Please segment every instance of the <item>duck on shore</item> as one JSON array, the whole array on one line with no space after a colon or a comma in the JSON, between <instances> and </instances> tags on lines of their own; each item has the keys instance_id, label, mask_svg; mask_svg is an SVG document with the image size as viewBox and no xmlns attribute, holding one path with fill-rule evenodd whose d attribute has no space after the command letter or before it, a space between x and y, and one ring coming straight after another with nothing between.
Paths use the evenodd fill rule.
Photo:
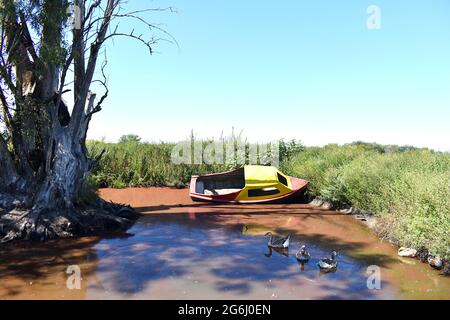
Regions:
<instances>
[{"instance_id":1,"label":"duck on shore","mask_svg":"<svg viewBox=\"0 0 450 320\"><path fill-rule=\"evenodd\" d=\"M329 272L334 271L337 269L337 252L335 251L334 250L331 254L331 258L321 258L323 259L319 260L318 265L321 270L325 272Z\"/></svg>"},{"instance_id":2,"label":"duck on shore","mask_svg":"<svg viewBox=\"0 0 450 320\"><path fill-rule=\"evenodd\" d=\"M307 263L310 259L310 254L307 250L305 245L302 245L300 249L298 250L296 254L296 258L299 262L303 263Z\"/></svg>"},{"instance_id":3,"label":"duck on shore","mask_svg":"<svg viewBox=\"0 0 450 320\"><path fill-rule=\"evenodd\" d=\"M416 257L423 263L427 262L430 255L429 254L428 250L424 248L422 248L418 250L416 254Z\"/></svg>"},{"instance_id":4,"label":"duck on shore","mask_svg":"<svg viewBox=\"0 0 450 320\"><path fill-rule=\"evenodd\" d=\"M427 260L428 264L435 269L439 270L442 269L443 265L443 260L439 257L435 257L429 256Z\"/></svg>"},{"instance_id":5,"label":"duck on shore","mask_svg":"<svg viewBox=\"0 0 450 320\"><path fill-rule=\"evenodd\" d=\"M416 249L404 247L400 247L398 250L398 255L402 257L409 257L413 258L416 257L417 251Z\"/></svg>"},{"instance_id":6,"label":"duck on shore","mask_svg":"<svg viewBox=\"0 0 450 320\"><path fill-rule=\"evenodd\" d=\"M290 241L290 235L289 235L285 237L276 237L270 232L268 232L264 235L270 237L268 243L268 247L277 248L282 248L286 249L289 247Z\"/></svg>"}]
</instances>

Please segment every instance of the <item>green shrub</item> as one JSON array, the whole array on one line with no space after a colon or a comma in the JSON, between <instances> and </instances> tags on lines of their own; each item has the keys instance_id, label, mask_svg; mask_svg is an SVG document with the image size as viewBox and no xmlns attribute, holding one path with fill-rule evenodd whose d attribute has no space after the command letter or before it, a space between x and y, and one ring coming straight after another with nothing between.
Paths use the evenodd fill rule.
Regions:
<instances>
[{"instance_id":1,"label":"green shrub","mask_svg":"<svg viewBox=\"0 0 450 320\"><path fill-rule=\"evenodd\" d=\"M343 146L339 147L333 145L322 148L309 148L283 166L290 174L310 179L313 194L320 196L329 201L341 204L345 203L370 212L378 216L378 231L385 236L396 239L405 246L426 247L433 253L450 258L450 155L446 153L435 153L428 150L400 149L395 153L374 150L364 145Z\"/></svg>"},{"instance_id":2,"label":"green shrub","mask_svg":"<svg viewBox=\"0 0 450 320\"><path fill-rule=\"evenodd\" d=\"M353 160L365 154L375 154L375 151L366 151L365 148L355 145L340 146L332 144L324 147L313 147L307 148L288 161L282 163L281 168L287 174L304 178L310 181L310 192L315 195L322 195L330 193L330 188L333 188L337 177L340 173L340 168L351 162Z\"/></svg>"}]
</instances>

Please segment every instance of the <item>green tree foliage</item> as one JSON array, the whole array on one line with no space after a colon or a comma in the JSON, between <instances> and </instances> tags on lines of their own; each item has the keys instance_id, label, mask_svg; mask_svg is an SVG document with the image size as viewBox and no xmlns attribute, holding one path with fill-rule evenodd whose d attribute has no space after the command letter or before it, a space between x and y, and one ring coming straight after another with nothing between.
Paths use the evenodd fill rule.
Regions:
<instances>
[{"instance_id":1,"label":"green tree foliage","mask_svg":"<svg viewBox=\"0 0 450 320\"><path fill-rule=\"evenodd\" d=\"M141 138L137 135L132 134L128 134L126 135L122 135L119 139L118 143L122 144L125 143L139 143L141 142Z\"/></svg>"}]
</instances>

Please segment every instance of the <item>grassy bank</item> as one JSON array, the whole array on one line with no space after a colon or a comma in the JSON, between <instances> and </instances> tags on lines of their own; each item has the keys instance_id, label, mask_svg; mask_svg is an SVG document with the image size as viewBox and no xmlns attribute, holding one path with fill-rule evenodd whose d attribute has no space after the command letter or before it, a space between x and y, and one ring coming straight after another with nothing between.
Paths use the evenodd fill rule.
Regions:
<instances>
[{"instance_id":1,"label":"grassy bank","mask_svg":"<svg viewBox=\"0 0 450 320\"><path fill-rule=\"evenodd\" d=\"M336 204L348 204L375 214L378 218L377 229L383 235L398 240L401 245L427 248L433 253L450 259L450 153L435 153L429 150L358 143L341 146L333 145L304 148L296 142L286 143L280 142L280 167L285 173L311 180L310 192ZM95 141L89 141L88 148L93 157L105 151L90 179L97 187L156 186L186 186L192 174L222 171L238 166L238 160L228 164L214 165L201 164L193 165L182 164L176 165L171 162L171 154L174 144L165 143L153 144L130 141L114 144Z\"/></svg>"},{"instance_id":2,"label":"grassy bank","mask_svg":"<svg viewBox=\"0 0 450 320\"><path fill-rule=\"evenodd\" d=\"M433 253L449 258L450 254L450 153L434 153L427 150L388 150L371 148L366 145L354 145L340 146L330 145L322 148L309 148L298 154L289 161L283 163L282 169L288 174L304 177L311 181L310 192L336 204L348 204L375 214L378 218L377 230L383 235L395 239L404 246L421 247L427 248Z\"/></svg>"},{"instance_id":3,"label":"grassy bank","mask_svg":"<svg viewBox=\"0 0 450 320\"><path fill-rule=\"evenodd\" d=\"M106 187L121 188L131 186L182 186L188 183L191 175L211 172L224 169L224 166L218 165L190 165L182 164L176 165L171 162L171 152L175 144L167 143L152 144L131 142L114 144L95 141L89 141L87 145L91 155L99 155L104 149L105 151L91 177L94 184L99 187Z\"/></svg>"},{"instance_id":4,"label":"grassy bank","mask_svg":"<svg viewBox=\"0 0 450 320\"><path fill-rule=\"evenodd\" d=\"M94 158L103 153L98 164L94 169L91 176L91 182L97 187L110 187L119 188L135 186L184 186L189 183L191 175L223 171L239 167L241 163L249 163L249 149L257 146L241 141L239 137L227 139L225 143L233 142L236 151L239 143L245 146L245 152L235 152L235 156L230 159L226 164L174 164L171 159L171 153L176 144L172 143L141 143L138 137L125 137L118 143L107 143L99 141L88 141L87 145L90 155ZM279 157L281 161L304 149L300 143L295 141L286 142L280 141L279 146ZM270 163L270 156L258 159L261 164ZM195 141L201 144L203 148L212 141ZM191 153L195 152L192 147Z\"/></svg>"}]
</instances>

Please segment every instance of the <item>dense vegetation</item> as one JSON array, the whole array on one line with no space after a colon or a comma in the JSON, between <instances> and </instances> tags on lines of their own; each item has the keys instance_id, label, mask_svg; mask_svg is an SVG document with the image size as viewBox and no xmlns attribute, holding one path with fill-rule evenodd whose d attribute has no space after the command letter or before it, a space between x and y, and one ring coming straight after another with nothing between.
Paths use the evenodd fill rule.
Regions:
<instances>
[{"instance_id":1,"label":"dense vegetation","mask_svg":"<svg viewBox=\"0 0 450 320\"><path fill-rule=\"evenodd\" d=\"M280 167L287 174L304 178L311 181L309 190L312 195L321 197L337 205L347 204L372 213L378 217L377 229L382 235L396 240L403 245L419 248L425 247L433 253L450 258L450 154L434 152L426 149L416 149L411 147L387 146L358 142L342 146L332 145L305 148L296 141L287 142L280 141ZM119 144L92 141L88 143L89 152L94 156L106 150L91 177L91 182L100 187L153 186L186 186L192 174L220 171L234 167L237 163L205 165L205 164L189 165L185 164L175 165L170 160L171 151L174 145L169 143L141 143L137 136L124 137Z\"/></svg>"},{"instance_id":2,"label":"dense vegetation","mask_svg":"<svg viewBox=\"0 0 450 320\"><path fill-rule=\"evenodd\" d=\"M245 154L236 152L229 162L221 164L174 164L171 160L171 153L175 145L174 143L141 143L140 138L134 135L127 135L120 138L119 143L107 143L99 141L88 141L87 145L90 155L95 158L102 154L101 159L91 175L91 182L97 187L109 187L120 188L130 186L185 186L190 180L191 175L215 172L232 169L240 166L240 163L248 163L250 144L241 141L239 137L228 138L225 143L232 141L236 150L239 142L245 146L246 150ZM297 141L285 142L281 141L279 147L279 155L280 161L299 151L303 150L303 146ZM265 164L269 163L270 158L261 158L258 163ZM202 141L203 148L212 141Z\"/></svg>"},{"instance_id":3,"label":"dense vegetation","mask_svg":"<svg viewBox=\"0 0 450 320\"><path fill-rule=\"evenodd\" d=\"M95 141L89 141L87 145L89 150L92 155L97 155L106 150L91 176L91 180L93 184L99 187L108 187L121 188L129 186L183 186L188 183L192 174L206 173L224 169L225 165L194 165L180 164L176 165L171 162L171 152L175 144L169 143L160 143L156 144L144 143L140 143L134 140L126 140L117 144Z\"/></svg>"},{"instance_id":4,"label":"dense vegetation","mask_svg":"<svg viewBox=\"0 0 450 320\"><path fill-rule=\"evenodd\" d=\"M304 177L311 181L310 192L336 204L348 204L375 214L378 218L377 229L384 236L395 239L404 246L423 247L440 256L450 257L450 153L435 153L428 150L396 149L390 148L378 150L366 145L352 145L341 146L331 145L321 148L308 148L287 162L283 162L283 170L288 174Z\"/></svg>"}]
</instances>

